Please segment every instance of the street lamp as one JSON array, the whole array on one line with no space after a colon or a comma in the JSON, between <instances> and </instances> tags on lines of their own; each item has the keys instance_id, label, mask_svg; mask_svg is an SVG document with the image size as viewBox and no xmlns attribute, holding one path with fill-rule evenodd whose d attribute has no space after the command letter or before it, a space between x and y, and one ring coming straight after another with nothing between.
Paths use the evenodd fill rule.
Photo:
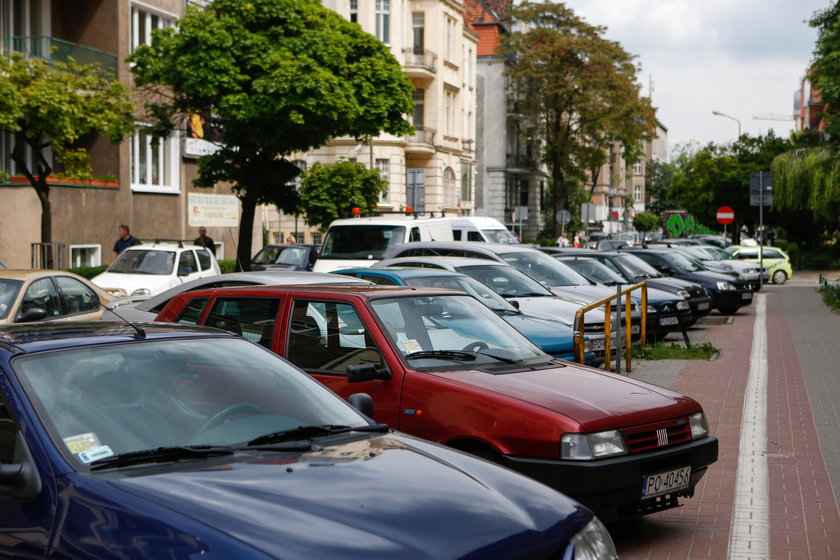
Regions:
<instances>
[{"instance_id":1,"label":"street lamp","mask_svg":"<svg viewBox=\"0 0 840 560\"><path fill-rule=\"evenodd\" d=\"M741 134L741 125L740 121L736 118L726 114L716 111L713 110L712 113L713 115L722 117L730 119L735 121L738 125L738 138L740 138Z\"/></svg>"}]
</instances>

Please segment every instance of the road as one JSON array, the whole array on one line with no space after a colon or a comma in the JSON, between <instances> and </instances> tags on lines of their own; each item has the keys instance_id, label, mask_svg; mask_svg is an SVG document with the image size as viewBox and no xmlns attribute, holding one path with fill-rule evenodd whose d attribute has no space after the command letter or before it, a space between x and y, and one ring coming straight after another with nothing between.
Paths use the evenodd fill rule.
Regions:
<instances>
[{"instance_id":1,"label":"road","mask_svg":"<svg viewBox=\"0 0 840 560\"><path fill-rule=\"evenodd\" d=\"M679 391L700 401L708 417L711 431L720 439L720 457L698 486L695 497L684 502L684 507L609 526L622 560L769 559L810 560L840 558L840 320L840 315L827 310L817 289L816 275L795 274L793 280L782 286L769 285L757 296L752 306L729 318L715 314L689 333L692 342L708 341L721 350L718 358L710 361L683 361L675 360L635 362L630 376Z\"/></svg>"}]
</instances>

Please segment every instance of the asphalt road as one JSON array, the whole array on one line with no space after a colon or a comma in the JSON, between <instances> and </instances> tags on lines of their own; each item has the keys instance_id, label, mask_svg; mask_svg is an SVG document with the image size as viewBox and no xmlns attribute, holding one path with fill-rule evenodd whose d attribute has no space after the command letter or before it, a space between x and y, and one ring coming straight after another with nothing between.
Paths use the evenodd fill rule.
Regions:
<instances>
[{"instance_id":1,"label":"asphalt road","mask_svg":"<svg viewBox=\"0 0 840 560\"><path fill-rule=\"evenodd\" d=\"M781 559L800 560L840 558L840 339L840 314L832 313L823 303L817 288L819 273L797 274L785 286L767 285L751 306L730 317L712 315L689 332L691 343L710 341L721 353L712 361L635 361L630 376L676 390L697 399L704 406L712 432L720 439L720 456L699 485L694 497L684 501L682 507L609 526L621 559ZM840 273L825 274L831 280L840 278Z\"/></svg>"}]
</instances>

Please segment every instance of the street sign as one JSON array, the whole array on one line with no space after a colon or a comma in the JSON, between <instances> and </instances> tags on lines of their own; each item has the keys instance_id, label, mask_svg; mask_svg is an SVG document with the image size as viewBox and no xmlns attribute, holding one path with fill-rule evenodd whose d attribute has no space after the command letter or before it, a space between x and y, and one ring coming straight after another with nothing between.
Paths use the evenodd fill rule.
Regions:
<instances>
[{"instance_id":1,"label":"street sign","mask_svg":"<svg viewBox=\"0 0 840 560\"><path fill-rule=\"evenodd\" d=\"M568 210L562 209L558 210L555 216L557 223L561 225L565 225L569 223L571 219L571 214Z\"/></svg>"},{"instance_id":2,"label":"street sign","mask_svg":"<svg viewBox=\"0 0 840 560\"><path fill-rule=\"evenodd\" d=\"M750 172L750 206L772 206L772 173L766 171Z\"/></svg>"},{"instance_id":3,"label":"street sign","mask_svg":"<svg viewBox=\"0 0 840 560\"><path fill-rule=\"evenodd\" d=\"M717 220L720 224L725 225L731 224L734 220L734 211L731 207L723 206L718 209L716 215Z\"/></svg>"}]
</instances>

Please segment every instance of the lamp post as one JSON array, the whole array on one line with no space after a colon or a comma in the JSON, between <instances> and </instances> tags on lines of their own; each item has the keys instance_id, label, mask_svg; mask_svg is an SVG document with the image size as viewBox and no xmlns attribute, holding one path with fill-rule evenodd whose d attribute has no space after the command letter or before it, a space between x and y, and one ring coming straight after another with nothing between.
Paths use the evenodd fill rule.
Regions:
<instances>
[{"instance_id":1,"label":"lamp post","mask_svg":"<svg viewBox=\"0 0 840 560\"><path fill-rule=\"evenodd\" d=\"M738 138L740 138L741 134L741 125L740 121L736 118L726 114L716 111L713 110L712 113L713 115L722 117L730 119L735 121L738 125Z\"/></svg>"}]
</instances>

